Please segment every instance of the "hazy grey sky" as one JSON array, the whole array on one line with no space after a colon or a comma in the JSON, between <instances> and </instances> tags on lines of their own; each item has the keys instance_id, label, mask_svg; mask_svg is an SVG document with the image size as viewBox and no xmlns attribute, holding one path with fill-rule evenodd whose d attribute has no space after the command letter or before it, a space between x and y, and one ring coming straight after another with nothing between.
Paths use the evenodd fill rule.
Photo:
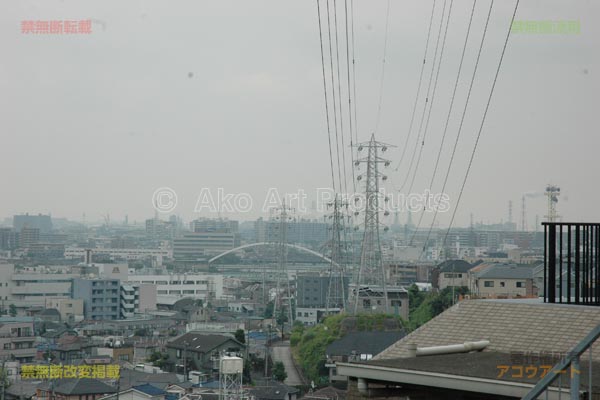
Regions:
<instances>
[{"instance_id":1,"label":"hazy grey sky","mask_svg":"<svg viewBox=\"0 0 600 400\"><path fill-rule=\"evenodd\" d=\"M0 169L3 173L0 218L23 212L45 212L78 220L85 211L89 221L109 212L112 219L142 220L155 214L150 199L156 187L169 186L178 193L177 213L189 221L201 189L223 187L229 193L248 192L261 205L270 186L289 193L301 188L312 198L317 188L331 185L325 120L316 6L315 1L132 1L6 1L0 17L0 44L3 54L0 64ZM563 194L558 210L565 220L600 220L596 202L600 189L597 183L599 63L600 3L594 0L522 0L516 20L579 20L580 35L524 34L512 35L457 219L459 225L467 224L471 211L477 221L506 220L508 199L514 200L514 220L519 222L521 194L542 191L549 181L561 186ZM424 48L431 1L392 0L382 110L377 138L400 146L387 154L395 167L406 139ZM374 128L378 101L386 6L386 0L355 0L356 72L359 139L366 140ZM498 0L495 4L480 67L447 191L453 205L474 141L514 3L514 0ZM428 186L450 99L472 1L455 0L429 131L413 191L420 192ZM445 171L464 101L489 2L478 0L473 29L440 170ZM34 35L21 33L21 20L78 20L91 18L94 22L91 35ZM528 200L528 218L530 227L536 214L545 215L545 200L541 198ZM407 163L397 172L389 171L391 185L401 185ZM246 215L227 215L236 218L255 218L261 209ZM441 172L432 191L441 190ZM449 223L448 213L438 219L442 225ZM437 0L436 21L444 1ZM412 153L414 131L407 153ZM430 71L426 66L424 88Z\"/></svg>"}]
</instances>

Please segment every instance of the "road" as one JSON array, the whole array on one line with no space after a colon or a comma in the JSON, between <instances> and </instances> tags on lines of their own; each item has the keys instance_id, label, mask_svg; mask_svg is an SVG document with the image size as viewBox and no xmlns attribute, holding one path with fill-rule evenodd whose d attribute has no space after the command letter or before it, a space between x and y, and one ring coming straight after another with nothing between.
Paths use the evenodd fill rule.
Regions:
<instances>
[{"instance_id":1,"label":"road","mask_svg":"<svg viewBox=\"0 0 600 400\"><path fill-rule=\"evenodd\" d=\"M292 386L302 385L303 383L300 373L296 368L292 358L291 350L289 341L285 341L274 344L271 348L271 355L274 362L281 361L284 365L287 375L287 379L283 382L287 385Z\"/></svg>"}]
</instances>

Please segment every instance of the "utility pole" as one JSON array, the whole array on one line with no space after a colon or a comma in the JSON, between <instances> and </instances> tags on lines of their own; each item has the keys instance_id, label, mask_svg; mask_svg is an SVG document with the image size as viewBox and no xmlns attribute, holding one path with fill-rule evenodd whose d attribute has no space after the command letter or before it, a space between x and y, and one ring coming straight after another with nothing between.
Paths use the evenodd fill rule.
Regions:
<instances>
[{"instance_id":1,"label":"utility pole","mask_svg":"<svg viewBox=\"0 0 600 400\"><path fill-rule=\"evenodd\" d=\"M271 324L269 324L268 327L268 334L265 343L265 367L264 374L265 378L267 378L268 372L268 366L269 352L271 333Z\"/></svg>"},{"instance_id":2,"label":"utility pole","mask_svg":"<svg viewBox=\"0 0 600 400\"><path fill-rule=\"evenodd\" d=\"M183 355L183 359L184 377L184 382L188 380L187 373L187 352L188 342L186 341L182 344L184 344Z\"/></svg>"},{"instance_id":3,"label":"utility pole","mask_svg":"<svg viewBox=\"0 0 600 400\"><path fill-rule=\"evenodd\" d=\"M380 164L386 167L390 165L390 161L380 157L379 152L383 153L392 146L375 140L374 133L369 141L355 145L359 153L363 150L367 149L367 156L355 159L355 167L366 163L366 173L357 175L357 180L365 179L365 198L363 236L361 251L360 264L357 280L354 284L354 314L359 313L359 302L363 311L371 311L377 309L383 300L385 313L389 312L388 297L380 240L380 226L379 215L381 211L380 202L380 180L384 182L388 178L379 171ZM390 213L385 211L384 216ZM389 230L385 226L384 231ZM376 302L375 306L370 302ZM384 202L388 200L386 196Z\"/></svg>"}]
</instances>

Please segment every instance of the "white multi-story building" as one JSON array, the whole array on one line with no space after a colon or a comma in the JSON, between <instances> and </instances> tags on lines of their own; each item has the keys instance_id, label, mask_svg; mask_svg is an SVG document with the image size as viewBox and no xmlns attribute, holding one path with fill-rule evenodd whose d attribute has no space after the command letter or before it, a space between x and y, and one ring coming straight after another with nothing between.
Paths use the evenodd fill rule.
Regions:
<instances>
[{"instance_id":1,"label":"white multi-story building","mask_svg":"<svg viewBox=\"0 0 600 400\"><path fill-rule=\"evenodd\" d=\"M129 275L128 280L128 284L151 284L156 285L157 300L164 300L165 297L174 298L180 298L189 297L197 299L219 299L223 297L223 276L216 274L190 273L172 274L149 274L139 273Z\"/></svg>"},{"instance_id":2,"label":"white multi-story building","mask_svg":"<svg viewBox=\"0 0 600 400\"><path fill-rule=\"evenodd\" d=\"M27 308L33 306L45 306L46 299L51 298L71 298L71 285L73 277L80 276L76 274L66 273L61 270L43 270L40 268L27 272L15 272L14 265L10 264L0 264L0 303L5 308L13 304L19 309Z\"/></svg>"},{"instance_id":3,"label":"white multi-story building","mask_svg":"<svg viewBox=\"0 0 600 400\"><path fill-rule=\"evenodd\" d=\"M91 250L93 254L104 254L116 259L131 260L152 259L156 259L159 265L161 264L164 258L172 258L172 250L163 248L145 249L139 248L95 248ZM64 257L68 259L76 259L85 258L87 249L75 247L67 247L65 250Z\"/></svg>"}]
</instances>

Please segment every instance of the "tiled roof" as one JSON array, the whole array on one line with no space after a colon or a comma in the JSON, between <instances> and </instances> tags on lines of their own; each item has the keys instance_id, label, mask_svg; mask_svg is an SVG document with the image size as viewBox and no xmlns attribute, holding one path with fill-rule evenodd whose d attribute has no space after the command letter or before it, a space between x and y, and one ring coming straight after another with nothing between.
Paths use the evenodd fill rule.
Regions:
<instances>
[{"instance_id":1,"label":"tiled roof","mask_svg":"<svg viewBox=\"0 0 600 400\"><path fill-rule=\"evenodd\" d=\"M484 350L508 353L528 351L533 352L567 352L600 323L600 307L550 304L527 301L489 300L465 300L452 307L383 351L374 359L390 359L408 356L407 347L408 343L415 343L420 347L459 344L469 341L489 340L491 344ZM594 360L600 360L600 341L594 345Z\"/></svg>"},{"instance_id":2,"label":"tiled roof","mask_svg":"<svg viewBox=\"0 0 600 400\"><path fill-rule=\"evenodd\" d=\"M189 351L206 353L219 346L229 341L235 343L241 347L245 346L230 336L213 334L208 334L189 332L175 339L167 344L167 347L174 348L183 349L184 347Z\"/></svg>"},{"instance_id":3,"label":"tiled roof","mask_svg":"<svg viewBox=\"0 0 600 400\"><path fill-rule=\"evenodd\" d=\"M463 260L447 260L437 265L437 268L442 272L468 272L473 266L473 265Z\"/></svg>"},{"instance_id":4,"label":"tiled roof","mask_svg":"<svg viewBox=\"0 0 600 400\"><path fill-rule=\"evenodd\" d=\"M376 360L367 362L364 364L374 365L406 370L431 372L445 374L471 377L494 380L499 380L526 383L535 383L540 380L540 376L546 368L555 364L559 361L558 357L545 360L540 359L520 362L509 354L493 352L475 352L463 354L449 354L387 360ZM594 362L592 366L592 382L595 388L600 388L600 363ZM580 375L582 385L587 388L589 384L589 374L587 373L589 366L587 359L583 359L579 370L587 372ZM565 374L561 384L565 387L570 387L569 374ZM507 372L501 373L503 365L511 367ZM518 374L519 369L527 368L528 373ZM552 386L559 386L559 382L555 381Z\"/></svg>"},{"instance_id":5,"label":"tiled roof","mask_svg":"<svg viewBox=\"0 0 600 400\"><path fill-rule=\"evenodd\" d=\"M114 393L117 391L115 387L110 386L100 380L94 379L81 378L77 379L61 379L54 381L54 390L56 393L70 396L78 395L105 394ZM47 383L43 382L39 387L47 390L51 390Z\"/></svg>"},{"instance_id":6,"label":"tiled roof","mask_svg":"<svg viewBox=\"0 0 600 400\"><path fill-rule=\"evenodd\" d=\"M534 266L525 266L513 264L494 264L476 274L476 278L499 279L531 279L533 276Z\"/></svg>"},{"instance_id":7,"label":"tiled roof","mask_svg":"<svg viewBox=\"0 0 600 400\"><path fill-rule=\"evenodd\" d=\"M136 386L132 388L148 395L153 396L165 395L166 393L165 391L159 388L148 383L144 384Z\"/></svg>"}]
</instances>

